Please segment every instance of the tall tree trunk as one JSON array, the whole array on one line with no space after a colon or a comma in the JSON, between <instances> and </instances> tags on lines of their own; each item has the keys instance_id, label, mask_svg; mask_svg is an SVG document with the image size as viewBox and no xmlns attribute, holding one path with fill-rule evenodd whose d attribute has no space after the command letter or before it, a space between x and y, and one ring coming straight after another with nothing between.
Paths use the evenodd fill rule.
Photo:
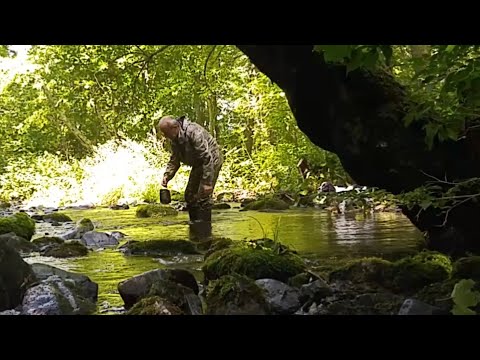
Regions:
<instances>
[{"instance_id":1,"label":"tall tree trunk","mask_svg":"<svg viewBox=\"0 0 480 360\"><path fill-rule=\"evenodd\" d=\"M346 75L345 66L326 64L321 55L313 51L313 45L291 46L267 46L237 45L250 59L257 68L283 89L299 127L311 140L314 144L338 155L345 169L357 183L383 188L394 193L411 190L422 185L429 179L423 172L441 178L446 176L449 180L462 179L480 176L480 162L468 148L466 140L448 141L438 144L430 152L426 147L422 121L413 123L410 127L405 127L403 119L412 104L404 88L385 72L371 72L360 68ZM480 207L470 201L452 210L445 226L438 210L430 208L416 216L419 209L403 209L404 214L421 230L428 232L427 240L431 248L452 253L460 253L464 250L480 251L480 243L476 224L480 219Z\"/></svg>"}]
</instances>

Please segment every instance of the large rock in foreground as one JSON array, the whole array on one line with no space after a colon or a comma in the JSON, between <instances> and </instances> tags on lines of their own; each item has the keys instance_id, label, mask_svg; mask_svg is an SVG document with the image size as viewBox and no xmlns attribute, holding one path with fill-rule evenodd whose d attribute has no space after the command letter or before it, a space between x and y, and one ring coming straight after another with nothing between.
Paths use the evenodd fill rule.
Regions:
<instances>
[{"instance_id":1,"label":"large rock in foreground","mask_svg":"<svg viewBox=\"0 0 480 360\"><path fill-rule=\"evenodd\" d=\"M4 242L0 240L0 311L12 309L18 306L21 302L24 294L29 285L36 281L34 273L29 264L27 264L15 250Z\"/></svg>"}]
</instances>

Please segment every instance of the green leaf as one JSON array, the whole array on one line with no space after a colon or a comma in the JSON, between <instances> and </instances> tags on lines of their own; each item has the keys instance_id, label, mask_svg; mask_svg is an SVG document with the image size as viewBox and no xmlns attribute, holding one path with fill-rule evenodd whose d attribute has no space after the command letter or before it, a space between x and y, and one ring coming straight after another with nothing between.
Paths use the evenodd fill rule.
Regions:
<instances>
[{"instance_id":1,"label":"green leaf","mask_svg":"<svg viewBox=\"0 0 480 360\"><path fill-rule=\"evenodd\" d=\"M365 57L364 63L365 67L369 69L373 69L375 66L378 60L379 56L379 54L375 48L374 50L370 51Z\"/></svg>"},{"instance_id":2,"label":"green leaf","mask_svg":"<svg viewBox=\"0 0 480 360\"><path fill-rule=\"evenodd\" d=\"M471 279L464 279L455 284L455 285L451 295L453 299L454 303L461 307L465 308L477 305L480 301L480 293L476 291L473 292L472 289L476 282Z\"/></svg>"},{"instance_id":3,"label":"green leaf","mask_svg":"<svg viewBox=\"0 0 480 360\"><path fill-rule=\"evenodd\" d=\"M393 50L391 46L389 45L381 45L380 48L385 58L385 59L387 66L390 66L393 53Z\"/></svg>"},{"instance_id":4,"label":"green leaf","mask_svg":"<svg viewBox=\"0 0 480 360\"><path fill-rule=\"evenodd\" d=\"M462 307L456 304L453 307L452 311L451 311L453 315L476 315L476 312L468 308Z\"/></svg>"},{"instance_id":5,"label":"green leaf","mask_svg":"<svg viewBox=\"0 0 480 360\"><path fill-rule=\"evenodd\" d=\"M404 118L405 127L407 127L413 122L416 117L416 111L411 111L407 113L407 114Z\"/></svg>"},{"instance_id":6,"label":"green leaf","mask_svg":"<svg viewBox=\"0 0 480 360\"><path fill-rule=\"evenodd\" d=\"M448 45L445 50L446 52L450 52L457 46L455 45Z\"/></svg>"},{"instance_id":7,"label":"green leaf","mask_svg":"<svg viewBox=\"0 0 480 360\"><path fill-rule=\"evenodd\" d=\"M429 200L424 200L420 203L420 207L424 210L425 210L429 207L431 206L432 202Z\"/></svg>"},{"instance_id":8,"label":"green leaf","mask_svg":"<svg viewBox=\"0 0 480 360\"><path fill-rule=\"evenodd\" d=\"M353 71L361 66L364 60L365 56L363 52L359 49L355 49L352 53L350 61L347 64L347 74L352 71Z\"/></svg>"},{"instance_id":9,"label":"green leaf","mask_svg":"<svg viewBox=\"0 0 480 360\"><path fill-rule=\"evenodd\" d=\"M428 124L425 126L426 134L426 139L425 139L428 149L431 150L433 146L433 143L435 135L438 133L438 126L439 125L435 124L430 123L432 124Z\"/></svg>"},{"instance_id":10,"label":"green leaf","mask_svg":"<svg viewBox=\"0 0 480 360\"><path fill-rule=\"evenodd\" d=\"M331 62L340 61L344 59L349 57L351 53L351 45L316 45L314 49L318 51L320 48L323 52L325 61L327 62Z\"/></svg>"}]
</instances>

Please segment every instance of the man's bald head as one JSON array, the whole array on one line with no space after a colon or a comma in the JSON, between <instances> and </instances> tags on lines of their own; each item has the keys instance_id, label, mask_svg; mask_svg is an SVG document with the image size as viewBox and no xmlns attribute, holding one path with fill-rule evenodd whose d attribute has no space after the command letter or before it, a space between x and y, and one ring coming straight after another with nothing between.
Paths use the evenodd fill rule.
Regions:
<instances>
[{"instance_id":1,"label":"man's bald head","mask_svg":"<svg viewBox=\"0 0 480 360\"><path fill-rule=\"evenodd\" d=\"M166 117L162 117L157 125L156 130L157 128L157 133L161 131L164 135L164 136L171 140L174 140L178 135L180 129L179 122L174 118L170 116L164 116Z\"/></svg>"}]
</instances>

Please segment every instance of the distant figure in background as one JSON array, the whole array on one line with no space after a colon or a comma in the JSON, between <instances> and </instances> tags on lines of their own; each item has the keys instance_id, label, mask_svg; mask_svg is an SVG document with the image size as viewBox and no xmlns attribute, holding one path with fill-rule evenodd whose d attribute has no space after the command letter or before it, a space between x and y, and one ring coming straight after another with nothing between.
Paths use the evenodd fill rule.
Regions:
<instances>
[{"instance_id":1,"label":"distant figure in background","mask_svg":"<svg viewBox=\"0 0 480 360\"><path fill-rule=\"evenodd\" d=\"M323 182L318 189L318 192L336 192L334 185L329 182Z\"/></svg>"},{"instance_id":2,"label":"distant figure in background","mask_svg":"<svg viewBox=\"0 0 480 360\"><path fill-rule=\"evenodd\" d=\"M206 222L211 223L211 211L213 203L212 196L215 185L220 171L223 164L223 156L215 139L208 131L198 124L191 122L183 117L176 119L170 116L166 116L161 119L157 125L157 134L161 132L164 136L170 140L172 145L172 155L166 167L161 186L166 187L169 181L173 178L180 167L181 163L192 166L188 184L185 190L185 199L191 222Z\"/></svg>"}]
</instances>

